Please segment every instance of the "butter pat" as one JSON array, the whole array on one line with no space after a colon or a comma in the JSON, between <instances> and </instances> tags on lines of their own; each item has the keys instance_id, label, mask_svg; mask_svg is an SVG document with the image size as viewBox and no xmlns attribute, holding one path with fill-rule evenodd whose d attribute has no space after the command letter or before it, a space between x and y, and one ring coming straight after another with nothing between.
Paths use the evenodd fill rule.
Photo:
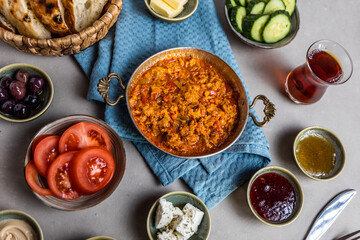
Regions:
<instances>
[{"instance_id":1,"label":"butter pat","mask_svg":"<svg viewBox=\"0 0 360 240\"><path fill-rule=\"evenodd\" d=\"M171 7L174 9L178 9L183 7L187 2L189 0L162 0L166 3Z\"/></svg>"},{"instance_id":2,"label":"butter pat","mask_svg":"<svg viewBox=\"0 0 360 240\"><path fill-rule=\"evenodd\" d=\"M183 8L182 6L178 8L175 9L173 8L162 0L151 0L150 5L153 10L159 14L165 17L171 18L175 17L180 14L183 10Z\"/></svg>"}]
</instances>

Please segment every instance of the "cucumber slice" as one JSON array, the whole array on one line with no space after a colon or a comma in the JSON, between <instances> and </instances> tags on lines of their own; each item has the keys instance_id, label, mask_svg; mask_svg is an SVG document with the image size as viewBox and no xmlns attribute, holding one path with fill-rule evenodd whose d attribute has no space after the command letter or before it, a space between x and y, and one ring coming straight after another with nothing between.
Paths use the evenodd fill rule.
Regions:
<instances>
[{"instance_id":1,"label":"cucumber slice","mask_svg":"<svg viewBox=\"0 0 360 240\"><path fill-rule=\"evenodd\" d=\"M229 11L231 8L232 8L237 6L236 2L234 1L236 0L226 0L226 6Z\"/></svg>"},{"instance_id":2,"label":"cucumber slice","mask_svg":"<svg viewBox=\"0 0 360 240\"><path fill-rule=\"evenodd\" d=\"M247 3L251 2L253 0L246 0ZM262 0L266 3L270 1L268 0Z\"/></svg>"},{"instance_id":3,"label":"cucumber slice","mask_svg":"<svg viewBox=\"0 0 360 240\"><path fill-rule=\"evenodd\" d=\"M289 13L290 17L293 13L295 9L296 5L296 0L283 0L284 4L285 4L286 10Z\"/></svg>"},{"instance_id":4,"label":"cucumber slice","mask_svg":"<svg viewBox=\"0 0 360 240\"><path fill-rule=\"evenodd\" d=\"M264 9L263 14L271 14L278 10L285 10L285 8L286 8L284 3L283 0L270 0L266 5Z\"/></svg>"},{"instance_id":5,"label":"cucumber slice","mask_svg":"<svg viewBox=\"0 0 360 240\"><path fill-rule=\"evenodd\" d=\"M252 0L248 5L246 9L247 11L248 16L250 14L262 14L263 12L263 10L265 6L265 2L262 0Z\"/></svg>"},{"instance_id":6,"label":"cucumber slice","mask_svg":"<svg viewBox=\"0 0 360 240\"><path fill-rule=\"evenodd\" d=\"M247 3L246 0L237 0L238 7L239 6L247 7L246 6Z\"/></svg>"},{"instance_id":7,"label":"cucumber slice","mask_svg":"<svg viewBox=\"0 0 360 240\"><path fill-rule=\"evenodd\" d=\"M262 35L263 35L263 40L267 43L274 43L279 41L285 37L289 32L291 27L291 22L290 17L287 11L283 10L279 10L274 13L270 15L270 20L269 20L264 28Z\"/></svg>"},{"instance_id":8,"label":"cucumber slice","mask_svg":"<svg viewBox=\"0 0 360 240\"><path fill-rule=\"evenodd\" d=\"M265 25L268 21L270 16L268 15L256 14L258 15L249 15L243 18L243 31L244 35L246 38L260 42L264 40L262 34Z\"/></svg>"},{"instance_id":9,"label":"cucumber slice","mask_svg":"<svg viewBox=\"0 0 360 240\"><path fill-rule=\"evenodd\" d=\"M234 8L232 8L231 13L230 19L233 26L238 32L242 33L242 23L243 19L246 15L246 8L242 6L238 6Z\"/></svg>"}]
</instances>

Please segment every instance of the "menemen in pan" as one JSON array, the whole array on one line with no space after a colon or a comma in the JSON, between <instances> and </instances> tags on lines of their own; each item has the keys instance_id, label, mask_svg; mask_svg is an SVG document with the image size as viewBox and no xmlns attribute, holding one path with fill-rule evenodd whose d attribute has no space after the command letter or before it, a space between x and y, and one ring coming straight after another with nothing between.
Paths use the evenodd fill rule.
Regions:
<instances>
[{"instance_id":1,"label":"menemen in pan","mask_svg":"<svg viewBox=\"0 0 360 240\"><path fill-rule=\"evenodd\" d=\"M136 79L129 97L129 104L134 121L141 132L148 140L161 149L172 154L182 156L194 156L212 151L225 142L237 124L237 120L240 113L237 105L238 95L214 67L198 59L190 57L174 57L159 61L145 71Z\"/></svg>"}]
</instances>

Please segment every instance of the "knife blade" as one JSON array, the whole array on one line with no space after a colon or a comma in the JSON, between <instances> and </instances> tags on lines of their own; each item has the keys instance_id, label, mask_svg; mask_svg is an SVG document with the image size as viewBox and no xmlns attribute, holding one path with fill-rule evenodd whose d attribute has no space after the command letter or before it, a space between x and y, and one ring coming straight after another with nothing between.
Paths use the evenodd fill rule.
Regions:
<instances>
[{"instance_id":1,"label":"knife blade","mask_svg":"<svg viewBox=\"0 0 360 240\"><path fill-rule=\"evenodd\" d=\"M313 224L305 240L316 240L320 239L322 235L326 232L336 219L348 204L357 192L353 189L347 189L336 196L328 203L318 215Z\"/></svg>"}]
</instances>

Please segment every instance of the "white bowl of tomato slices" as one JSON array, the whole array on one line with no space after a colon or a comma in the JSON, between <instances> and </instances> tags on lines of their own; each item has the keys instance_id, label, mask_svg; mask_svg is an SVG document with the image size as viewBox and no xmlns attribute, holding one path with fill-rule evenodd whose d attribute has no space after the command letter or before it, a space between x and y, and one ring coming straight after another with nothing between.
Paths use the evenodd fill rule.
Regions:
<instances>
[{"instance_id":1,"label":"white bowl of tomato slices","mask_svg":"<svg viewBox=\"0 0 360 240\"><path fill-rule=\"evenodd\" d=\"M126 161L124 148L122 141L115 131L103 121L87 115L74 115L65 117L50 123L41 128L33 138L27 150L25 161L25 177L28 184L36 196L48 206L62 210L72 211L86 209L94 206L100 203L110 196L119 184L124 174Z\"/></svg>"}]
</instances>

